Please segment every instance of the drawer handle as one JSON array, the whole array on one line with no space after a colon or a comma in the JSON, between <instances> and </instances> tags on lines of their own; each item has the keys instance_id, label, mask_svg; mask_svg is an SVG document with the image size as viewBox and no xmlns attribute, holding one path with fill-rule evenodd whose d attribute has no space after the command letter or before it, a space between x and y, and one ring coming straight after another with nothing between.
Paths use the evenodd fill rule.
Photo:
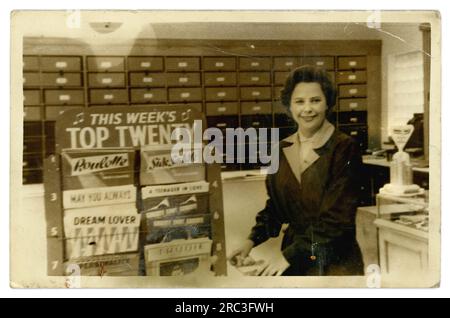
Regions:
<instances>
[{"instance_id":1,"label":"drawer handle","mask_svg":"<svg viewBox=\"0 0 450 318\"><path fill-rule=\"evenodd\" d=\"M356 75L355 74L351 74L349 75L348 76L348 80L355 80L356 79Z\"/></svg>"},{"instance_id":2,"label":"drawer handle","mask_svg":"<svg viewBox=\"0 0 450 318\"><path fill-rule=\"evenodd\" d=\"M63 77L59 77L56 79L56 83L59 84L66 84L68 80L66 80L68 79Z\"/></svg>"},{"instance_id":3,"label":"drawer handle","mask_svg":"<svg viewBox=\"0 0 450 318\"><path fill-rule=\"evenodd\" d=\"M252 91L251 95L254 96L259 96L262 94L258 91Z\"/></svg>"},{"instance_id":4,"label":"drawer handle","mask_svg":"<svg viewBox=\"0 0 450 318\"><path fill-rule=\"evenodd\" d=\"M183 68L184 68L188 66L188 63L186 62L179 62L178 65L178 67Z\"/></svg>"},{"instance_id":5,"label":"drawer handle","mask_svg":"<svg viewBox=\"0 0 450 318\"><path fill-rule=\"evenodd\" d=\"M104 94L104 99L107 100L113 100L114 99L114 95L112 94Z\"/></svg>"},{"instance_id":6,"label":"drawer handle","mask_svg":"<svg viewBox=\"0 0 450 318\"><path fill-rule=\"evenodd\" d=\"M226 92L218 92L217 95L219 97L225 97L226 96Z\"/></svg>"},{"instance_id":7,"label":"drawer handle","mask_svg":"<svg viewBox=\"0 0 450 318\"><path fill-rule=\"evenodd\" d=\"M145 68L146 67L151 67L151 62L145 61L144 61L140 63L140 66Z\"/></svg>"},{"instance_id":8,"label":"drawer handle","mask_svg":"<svg viewBox=\"0 0 450 318\"><path fill-rule=\"evenodd\" d=\"M291 61L289 61L285 63L285 66L293 66L293 62Z\"/></svg>"},{"instance_id":9,"label":"drawer handle","mask_svg":"<svg viewBox=\"0 0 450 318\"><path fill-rule=\"evenodd\" d=\"M26 83L26 77L23 77L23 83Z\"/></svg>"},{"instance_id":10,"label":"drawer handle","mask_svg":"<svg viewBox=\"0 0 450 318\"><path fill-rule=\"evenodd\" d=\"M225 112L227 108L224 106L220 106L222 107L218 107L217 110L220 112Z\"/></svg>"},{"instance_id":11,"label":"drawer handle","mask_svg":"<svg viewBox=\"0 0 450 318\"><path fill-rule=\"evenodd\" d=\"M62 101L69 101L71 98L71 96L69 95L59 95L59 100Z\"/></svg>"},{"instance_id":12,"label":"drawer handle","mask_svg":"<svg viewBox=\"0 0 450 318\"><path fill-rule=\"evenodd\" d=\"M260 122L258 121L254 121L256 122L252 122L252 126L260 126Z\"/></svg>"},{"instance_id":13,"label":"drawer handle","mask_svg":"<svg viewBox=\"0 0 450 318\"><path fill-rule=\"evenodd\" d=\"M257 76L253 76L252 78L251 76L251 81L256 82L260 80L261 79Z\"/></svg>"},{"instance_id":14,"label":"drawer handle","mask_svg":"<svg viewBox=\"0 0 450 318\"><path fill-rule=\"evenodd\" d=\"M357 66L357 61L349 61L349 66Z\"/></svg>"},{"instance_id":15,"label":"drawer handle","mask_svg":"<svg viewBox=\"0 0 450 318\"><path fill-rule=\"evenodd\" d=\"M147 99L152 99L153 98L153 94L151 93L144 93L144 98Z\"/></svg>"},{"instance_id":16,"label":"drawer handle","mask_svg":"<svg viewBox=\"0 0 450 318\"><path fill-rule=\"evenodd\" d=\"M111 68L112 66L112 62L110 61L103 61L100 63L100 67L103 68Z\"/></svg>"},{"instance_id":17,"label":"drawer handle","mask_svg":"<svg viewBox=\"0 0 450 318\"><path fill-rule=\"evenodd\" d=\"M219 123L215 126L220 127L225 127L228 125L225 123Z\"/></svg>"},{"instance_id":18,"label":"drawer handle","mask_svg":"<svg viewBox=\"0 0 450 318\"><path fill-rule=\"evenodd\" d=\"M358 122L358 118L356 117L352 117L351 119L350 117L350 122Z\"/></svg>"},{"instance_id":19,"label":"drawer handle","mask_svg":"<svg viewBox=\"0 0 450 318\"><path fill-rule=\"evenodd\" d=\"M55 67L58 68L66 68L67 66L67 62L65 61L58 61L55 63Z\"/></svg>"},{"instance_id":20,"label":"drawer handle","mask_svg":"<svg viewBox=\"0 0 450 318\"><path fill-rule=\"evenodd\" d=\"M24 144L23 147L24 150L27 150L28 147L27 144Z\"/></svg>"},{"instance_id":21,"label":"drawer handle","mask_svg":"<svg viewBox=\"0 0 450 318\"><path fill-rule=\"evenodd\" d=\"M25 102L26 98L26 95L23 95L23 99Z\"/></svg>"},{"instance_id":22,"label":"drawer handle","mask_svg":"<svg viewBox=\"0 0 450 318\"><path fill-rule=\"evenodd\" d=\"M358 89L356 88L351 88L353 89L349 89L349 93L351 94L355 94L358 93Z\"/></svg>"},{"instance_id":23,"label":"drawer handle","mask_svg":"<svg viewBox=\"0 0 450 318\"><path fill-rule=\"evenodd\" d=\"M261 109L261 107L259 106L256 106L252 107L252 110L255 111L260 111Z\"/></svg>"},{"instance_id":24,"label":"drawer handle","mask_svg":"<svg viewBox=\"0 0 450 318\"><path fill-rule=\"evenodd\" d=\"M102 84L111 84L112 82L112 78L104 78L101 80Z\"/></svg>"},{"instance_id":25,"label":"drawer handle","mask_svg":"<svg viewBox=\"0 0 450 318\"><path fill-rule=\"evenodd\" d=\"M188 92L184 92L179 95L183 98L186 98L190 97L190 93Z\"/></svg>"},{"instance_id":26,"label":"drawer handle","mask_svg":"<svg viewBox=\"0 0 450 318\"><path fill-rule=\"evenodd\" d=\"M186 77L181 77L178 79L180 83L187 83L188 82L188 78Z\"/></svg>"},{"instance_id":27,"label":"drawer handle","mask_svg":"<svg viewBox=\"0 0 450 318\"><path fill-rule=\"evenodd\" d=\"M217 243L216 246L216 251L221 251L222 249L222 244L221 243Z\"/></svg>"},{"instance_id":28,"label":"drawer handle","mask_svg":"<svg viewBox=\"0 0 450 318\"><path fill-rule=\"evenodd\" d=\"M253 67L257 67L261 64L258 62L251 62L251 66Z\"/></svg>"},{"instance_id":29,"label":"drawer handle","mask_svg":"<svg viewBox=\"0 0 450 318\"><path fill-rule=\"evenodd\" d=\"M216 62L215 65L217 67L224 67L224 62Z\"/></svg>"},{"instance_id":30,"label":"drawer handle","mask_svg":"<svg viewBox=\"0 0 450 318\"><path fill-rule=\"evenodd\" d=\"M153 78L151 77L143 77L143 82L145 83L149 83L153 82Z\"/></svg>"},{"instance_id":31,"label":"drawer handle","mask_svg":"<svg viewBox=\"0 0 450 318\"><path fill-rule=\"evenodd\" d=\"M356 131L351 131L350 134L352 136L357 136L358 134L358 132Z\"/></svg>"},{"instance_id":32,"label":"drawer handle","mask_svg":"<svg viewBox=\"0 0 450 318\"><path fill-rule=\"evenodd\" d=\"M356 102L351 102L349 105L350 108L353 109L357 108L358 107L358 103Z\"/></svg>"},{"instance_id":33,"label":"drawer handle","mask_svg":"<svg viewBox=\"0 0 450 318\"><path fill-rule=\"evenodd\" d=\"M225 80L225 78L223 77L217 77L216 80L218 82L224 82Z\"/></svg>"},{"instance_id":34,"label":"drawer handle","mask_svg":"<svg viewBox=\"0 0 450 318\"><path fill-rule=\"evenodd\" d=\"M324 61L317 61L316 64L318 66L323 66L324 65Z\"/></svg>"},{"instance_id":35,"label":"drawer handle","mask_svg":"<svg viewBox=\"0 0 450 318\"><path fill-rule=\"evenodd\" d=\"M23 162L23 167L27 167L28 166L28 162L26 161Z\"/></svg>"}]
</instances>

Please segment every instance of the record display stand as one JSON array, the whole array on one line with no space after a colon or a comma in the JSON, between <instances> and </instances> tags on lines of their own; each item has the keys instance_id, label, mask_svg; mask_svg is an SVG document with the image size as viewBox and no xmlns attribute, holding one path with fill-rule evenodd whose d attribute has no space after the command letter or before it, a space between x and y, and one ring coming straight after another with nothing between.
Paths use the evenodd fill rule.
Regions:
<instances>
[{"instance_id":1,"label":"record display stand","mask_svg":"<svg viewBox=\"0 0 450 318\"><path fill-rule=\"evenodd\" d=\"M207 203L208 236L200 238L208 242L208 263L215 276L227 275L222 187L219 163L197 165L197 171L201 171L202 180L189 180L189 177L178 180L177 171L183 171L171 160L168 152L160 154L151 150L163 146L170 149L172 131L178 128L188 128L192 134L200 123L202 128L207 128L204 115L190 106L146 105L142 106L103 106L69 110L61 114L56 120L55 137L56 154L51 155L44 160L44 178L47 249L47 276L63 276L72 274L74 270L79 271L81 276L131 276L140 275L139 264L142 260L142 248L150 245L142 244L142 232L148 230L143 226L146 215L143 210L142 191L149 185L153 187L188 184L197 182L208 184L205 199ZM163 265L157 275L167 275L168 268L175 272L174 268ZM144 152L150 153L149 165L143 166ZM188 237L185 241L176 239L175 243L188 243L196 241ZM167 221L175 222L172 216ZM183 211L178 207L177 213ZM183 222L188 223L187 217Z\"/></svg>"}]
</instances>

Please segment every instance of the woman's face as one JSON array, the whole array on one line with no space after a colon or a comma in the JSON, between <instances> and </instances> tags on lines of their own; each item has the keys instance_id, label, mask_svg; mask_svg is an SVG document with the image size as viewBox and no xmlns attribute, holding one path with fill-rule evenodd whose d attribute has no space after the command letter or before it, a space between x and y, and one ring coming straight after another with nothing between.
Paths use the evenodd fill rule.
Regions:
<instances>
[{"instance_id":1,"label":"woman's face","mask_svg":"<svg viewBox=\"0 0 450 318\"><path fill-rule=\"evenodd\" d=\"M291 95L290 110L294 119L299 126L301 132L307 137L311 137L314 133L318 131L325 121L327 108L326 102L326 98L319 83L315 82L302 82L297 84Z\"/></svg>"}]
</instances>

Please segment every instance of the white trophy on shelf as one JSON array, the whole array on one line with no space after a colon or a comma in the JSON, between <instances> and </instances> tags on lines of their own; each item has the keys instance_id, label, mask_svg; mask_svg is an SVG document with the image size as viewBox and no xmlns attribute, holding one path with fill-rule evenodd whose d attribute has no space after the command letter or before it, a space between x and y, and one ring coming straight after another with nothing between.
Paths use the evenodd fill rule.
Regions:
<instances>
[{"instance_id":1,"label":"white trophy on shelf","mask_svg":"<svg viewBox=\"0 0 450 318\"><path fill-rule=\"evenodd\" d=\"M394 142L398 149L398 150L394 155L390 167L390 183L383 186L380 190L380 194L386 194L402 196L410 196L424 194L424 189L413 183L413 173L409 154L404 151L404 148L412 134L414 130L414 126L410 125L403 125L401 126L395 126L392 128L391 135Z\"/></svg>"}]
</instances>

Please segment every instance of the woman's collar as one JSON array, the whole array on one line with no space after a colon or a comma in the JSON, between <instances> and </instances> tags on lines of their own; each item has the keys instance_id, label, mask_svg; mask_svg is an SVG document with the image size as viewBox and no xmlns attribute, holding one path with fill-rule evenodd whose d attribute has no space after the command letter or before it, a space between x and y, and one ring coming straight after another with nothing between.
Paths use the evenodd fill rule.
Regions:
<instances>
[{"instance_id":1,"label":"woman's collar","mask_svg":"<svg viewBox=\"0 0 450 318\"><path fill-rule=\"evenodd\" d=\"M319 129L313 136L312 139L312 143L313 149L317 149L323 147L333 134L335 130L335 128L326 118L323 124ZM289 136L282 141L284 141L289 143L293 143L300 142L300 137L299 132Z\"/></svg>"}]
</instances>

